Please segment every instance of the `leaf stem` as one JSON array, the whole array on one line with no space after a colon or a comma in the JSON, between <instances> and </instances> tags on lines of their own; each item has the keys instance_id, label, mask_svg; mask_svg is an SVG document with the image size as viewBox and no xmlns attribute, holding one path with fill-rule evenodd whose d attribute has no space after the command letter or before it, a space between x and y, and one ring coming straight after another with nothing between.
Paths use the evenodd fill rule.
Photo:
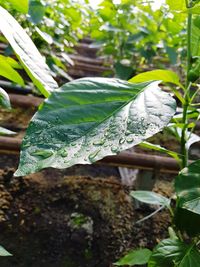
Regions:
<instances>
[{"instance_id":1,"label":"leaf stem","mask_svg":"<svg viewBox=\"0 0 200 267\"><path fill-rule=\"evenodd\" d=\"M182 106L183 108L183 113L182 122L184 125L181 135L181 144L182 164L182 168L186 167L188 164L188 148L186 147L187 139L188 139L187 134L187 130L188 120L187 113L190 103L190 92L191 84L188 78L190 69L191 69L192 64L191 63L191 56L192 58L191 51L191 42L192 22L192 14L188 14L187 25L187 69L186 88L185 94L184 96L185 100Z\"/></svg>"}]
</instances>

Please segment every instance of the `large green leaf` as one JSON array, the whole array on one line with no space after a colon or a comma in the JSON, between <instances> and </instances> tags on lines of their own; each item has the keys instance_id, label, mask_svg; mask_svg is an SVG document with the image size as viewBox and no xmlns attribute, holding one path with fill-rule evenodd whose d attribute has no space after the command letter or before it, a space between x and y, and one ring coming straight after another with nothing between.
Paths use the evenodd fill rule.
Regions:
<instances>
[{"instance_id":1,"label":"large green leaf","mask_svg":"<svg viewBox=\"0 0 200 267\"><path fill-rule=\"evenodd\" d=\"M114 155L139 143L145 139L160 131L163 127L167 125L174 113L176 108L175 100L168 94L160 90L158 86L158 82L154 82L135 84L116 79L96 78L86 78L70 82L53 92L33 118L29 126L22 145L20 165L16 175L19 176L34 172L47 167L62 168L66 168L76 164L90 164L108 155Z\"/></svg>"},{"instance_id":2,"label":"large green leaf","mask_svg":"<svg viewBox=\"0 0 200 267\"><path fill-rule=\"evenodd\" d=\"M160 80L164 82L172 83L176 85L181 86L178 75L175 72L167 70L154 70L152 71L148 71L137 75L130 79L129 82L138 83L140 82L144 82L152 80Z\"/></svg>"},{"instance_id":3,"label":"large green leaf","mask_svg":"<svg viewBox=\"0 0 200 267\"><path fill-rule=\"evenodd\" d=\"M5 60L4 57L0 56L0 76L2 76L20 85L24 86L24 82L22 78L18 73L17 71L13 69L13 68L9 63L9 61Z\"/></svg>"},{"instance_id":4,"label":"large green leaf","mask_svg":"<svg viewBox=\"0 0 200 267\"><path fill-rule=\"evenodd\" d=\"M23 29L19 24L4 8L0 7L0 29L1 31L8 41L19 58L22 64L30 77L43 95L47 97L50 95L50 92L57 88L57 84L54 80L50 74L50 71L43 58L29 37Z\"/></svg>"},{"instance_id":5,"label":"large green leaf","mask_svg":"<svg viewBox=\"0 0 200 267\"><path fill-rule=\"evenodd\" d=\"M0 256L12 256L12 254L11 254L5 249L0 245Z\"/></svg>"},{"instance_id":6,"label":"large green leaf","mask_svg":"<svg viewBox=\"0 0 200 267\"><path fill-rule=\"evenodd\" d=\"M10 109L11 107L10 100L8 95L0 86L0 106L4 107L5 108Z\"/></svg>"},{"instance_id":7,"label":"large green leaf","mask_svg":"<svg viewBox=\"0 0 200 267\"><path fill-rule=\"evenodd\" d=\"M148 191L131 191L130 195L134 198L142 202L149 204L155 205L159 205L169 207L170 205L170 199L167 198L161 195L154 192Z\"/></svg>"},{"instance_id":8,"label":"large green leaf","mask_svg":"<svg viewBox=\"0 0 200 267\"><path fill-rule=\"evenodd\" d=\"M138 250L133 250L131 251L126 255L114 264L114 265L118 266L122 266L126 265L130 266L139 265L143 265L147 263L150 257L152 252L148 249L136 249Z\"/></svg>"},{"instance_id":9,"label":"large green leaf","mask_svg":"<svg viewBox=\"0 0 200 267\"><path fill-rule=\"evenodd\" d=\"M153 251L153 252L148 263L148 267L175 267L173 266L180 267L200 267L200 254L197 248L193 245L188 245L177 239L175 240L169 239L165 239L159 243Z\"/></svg>"},{"instance_id":10,"label":"large green leaf","mask_svg":"<svg viewBox=\"0 0 200 267\"><path fill-rule=\"evenodd\" d=\"M200 233L200 226L199 228L200 222L200 160L197 160L186 168L184 168L176 178L175 181L175 187L176 193L178 197L176 212L175 217L175 221L177 225L181 230L185 230L191 235L196 235Z\"/></svg>"}]
</instances>

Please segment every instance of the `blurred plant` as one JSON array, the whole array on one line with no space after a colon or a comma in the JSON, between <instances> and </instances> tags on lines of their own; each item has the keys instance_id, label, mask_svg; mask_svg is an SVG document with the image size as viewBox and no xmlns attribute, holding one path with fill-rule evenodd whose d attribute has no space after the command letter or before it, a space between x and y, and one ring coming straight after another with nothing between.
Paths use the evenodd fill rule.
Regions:
<instances>
[{"instance_id":1,"label":"blurred plant","mask_svg":"<svg viewBox=\"0 0 200 267\"><path fill-rule=\"evenodd\" d=\"M170 0L159 8L156 11L150 0L137 1L124 0L118 1L104 0L99 5L96 11L92 14L91 23L92 27L90 29L91 37L97 42L94 44L99 45L102 55L107 55L113 59L114 66L117 77L125 79L131 78L141 65L148 64L152 62L154 63L154 67L160 67L166 64L166 60L169 59L172 64L180 63L180 58L184 58L186 51L185 27L186 13L172 13ZM182 64L184 63L182 59Z\"/></svg>"}]
</instances>

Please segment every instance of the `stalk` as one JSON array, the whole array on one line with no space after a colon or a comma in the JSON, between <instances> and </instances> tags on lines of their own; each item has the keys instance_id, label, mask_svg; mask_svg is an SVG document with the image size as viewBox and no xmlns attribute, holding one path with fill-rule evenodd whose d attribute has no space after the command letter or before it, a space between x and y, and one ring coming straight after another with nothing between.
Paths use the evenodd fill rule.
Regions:
<instances>
[{"instance_id":1,"label":"stalk","mask_svg":"<svg viewBox=\"0 0 200 267\"><path fill-rule=\"evenodd\" d=\"M186 167L188 164L188 150L186 146L187 138L188 140L187 132L187 128L188 122L187 113L190 103L190 90L191 84L188 78L189 72L191 68L191 57L192 59L191 50L191 42L192 22L192 14L188 14L187 25L187 69L186 88L185 94L184 96L185 100L182 106L183 108L183 113L182 122L184 126L182 130L181 137L181 144L182 164L182 168Z\"/></svg>"}]
</instances>

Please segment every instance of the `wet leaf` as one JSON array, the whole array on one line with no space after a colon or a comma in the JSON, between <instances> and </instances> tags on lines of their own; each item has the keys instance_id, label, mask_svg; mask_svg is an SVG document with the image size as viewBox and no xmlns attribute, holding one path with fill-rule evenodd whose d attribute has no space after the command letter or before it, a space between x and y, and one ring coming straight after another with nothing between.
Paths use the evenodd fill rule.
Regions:
<instances>
[{"instance_id":1,"label":"wet leaf","mask_svg":"<svg viewBox=\"0 0 200 267\"><path fill-rule=\"evenodd\" d=\"M116 79L96 78L84 78L66 84L56 91L47 99L33 118L29 126L25 137L22 146L20 165L16 175L23 175L34 172L47 167L62 168L66 168L76 164L90 164L108 155L114 155L139 143L145 139L160 131L169 121L175 112L176 106L174 99L168 94L160 90L157 82L134 84L124 81ZM32 155L33 150L42 150L54 152L49 158L42 160L36 156ZM67 156L63 156L61 152L65 148L67 152Z\"/></svg>"}]
</instances>

